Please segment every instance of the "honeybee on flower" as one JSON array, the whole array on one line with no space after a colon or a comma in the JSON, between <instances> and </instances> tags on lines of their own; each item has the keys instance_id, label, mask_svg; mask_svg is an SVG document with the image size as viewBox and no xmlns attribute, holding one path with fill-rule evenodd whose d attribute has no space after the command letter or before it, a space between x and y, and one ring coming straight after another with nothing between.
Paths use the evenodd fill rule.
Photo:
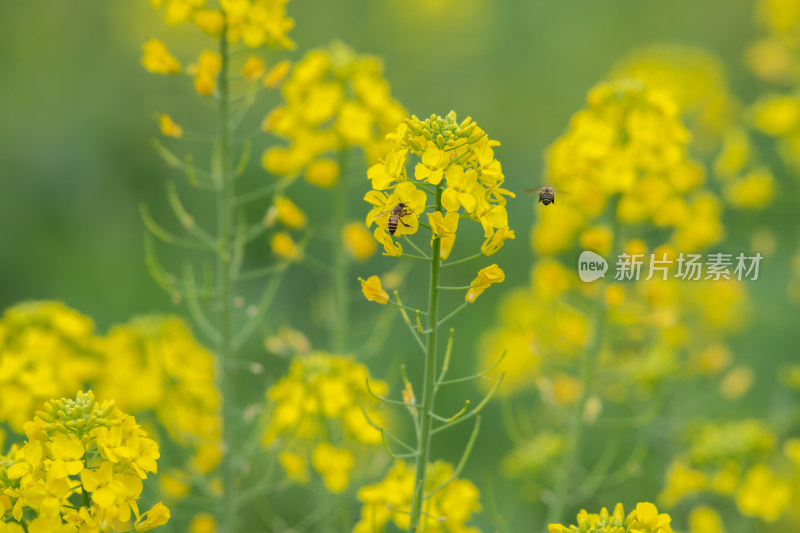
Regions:
<instances>
[{"instance_id":1,"label":"honeybee on flower","mask_svg":"<svg viewBox=\"0 0 800 533\"><path fill-rule=\"evenodd\" d=\"M452 112L444 117L433 115L423 121L414 115L398 126L396 131L386 136L395 145L382 161L371 166L367 174L373 188L364 199L375 206L368 215L367 225L371 224L372 217L384 211L390 211L400 203L394 196L407 195L418 187L431 192L430 186L441 187L441 207L449 213L463 213L483 226L486 242L483 249L492 253L501 247L505 240L515 236L508 226L508 216L505 206L508 197L514 197L513 193L502 187L504 180L501 164L494 158L494 148L500 143L489 138L470 117L460 123L456 122L456 114ZM389 232L387 236L376 231L376 238L388 248L400 245L388 244L391 235L399 236L416 233L417 217L425 211L424 199L417 209L403 201L407 209L413 213L409 227L399 224L396 233ZM413 158L418 159L410 175L407 166ZM395 190L390 197L381 191Z\"/></svg>"},{"instance_id":2,"label":"honeybee on flower","mask_svg":"<svg viewBox=\"0 0 800 533\"><path fill-rule=\"evenodd\" d=\"M367 215L367 227L375 223L381 228L386 230L392 235L400 236L414 234L418 228L418 218L420 213L424 212L427 195L410 182L405 182L398 185L390 195L377 191L369 191L363 199L375 206ZM392 214L389 218L382 216L388 213ZM397 221L402 217L402 223L398 225ZM398 220L393 223L393 217L397 216ZM397 212L397 208L402 205L401 210Z\"/></svg>"}]
</instances>

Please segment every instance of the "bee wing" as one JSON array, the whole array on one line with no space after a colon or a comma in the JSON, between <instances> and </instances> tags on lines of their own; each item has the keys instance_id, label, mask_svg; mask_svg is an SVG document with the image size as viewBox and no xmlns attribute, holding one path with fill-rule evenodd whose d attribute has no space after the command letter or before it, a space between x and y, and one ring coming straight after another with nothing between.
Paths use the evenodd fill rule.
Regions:
<instances>
[{"instance_id":1,"label":"bee wing","mask_svg":"<svg viewBox=\"0 0 800 533\"><path fill-rule=\"evenodd\" d=\"M387 210L376 214L373 216L373 220L374 220L387 214L391 212L391 210Z\"/></svg>"},{"instance_id":2,"label":"bee wing","mask_svg":"<svg viewBox=\"0 0 800 533\"><path fill-rule=\"evenodd\" d=\"M539 194L543 189L544 188L540 188L538 189L525 189L524 192L528 193L526 194L532 195ZM560 195L569 195L569 192L564 191L559 189L553 189L553 193Z\"/></svg>"}]
</instances>

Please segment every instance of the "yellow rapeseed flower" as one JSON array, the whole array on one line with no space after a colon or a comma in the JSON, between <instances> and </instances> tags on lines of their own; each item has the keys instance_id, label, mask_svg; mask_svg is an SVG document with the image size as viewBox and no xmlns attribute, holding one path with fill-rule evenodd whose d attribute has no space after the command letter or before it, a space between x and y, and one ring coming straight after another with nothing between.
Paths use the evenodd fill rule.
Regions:
<instances>
[{"instance_id":1,"label":"yellow rapeseed flower","mask_svg":"<svg viewBox=\"0 0 800 533\"><path fill-rule=\"evenodd\" d=\"M246 62L242 68L242 76L249 81L258 81L265 73L266 66L264 60L255 56L249 56Z\"/></svg>"},{"instance_id":2,"label":"yellow rapeseed flower","mask_svg":"<svg viewBox=\"0 0 800 533\"><path fill-rule=\"evenodd\" d=\"M269 240L272 251L279 257L292 260L301 260L303 256L303 251L300 247L294 240L288 232L280 231L273 234Z\"/></svg>"},{"instance_id":3,"label":"yellow rapeseed flower","mask_svg":"<svg viewBox=\"0 0 800 533\"><path fill-rule=\"evenodd\" d=\"M384 156L390 146L385 138L406 116L405 109L391 97L388 85L382 77L383 66L377 58L359 55L341 43L334 43L327 47L310 51L289 71L290 63L278 63L263 79L266 87L275 87L284 76L288 75L281 88L283 103L269 114L263 125L268 131L287 140L287 145L271 149L271 155L262 159L266 169L279 175L292 175L330 153L357 147L363 149L367 160L371 163ZM305 174L311 183L327 186L334 178L319 180L311 178L316 173L309 168Z\"/></svg>"},{"instance_id":4,"label":"yellow rapeseed flower","mask_svg":"<svg viewBox=\"0 0 800 533\"><path fill-rule=\"evenodd\" d=\"M425 210L427 195L423 190L419 189L411 182L403 182L396 186L392 194L388 195L379 191L371 190L365 195L364 200L373 205L366 218L367 227L371 227L374 222L378 227L388 231L388 226L394 209L400 204L404 204L404 213L397 222L394 236L399 237L416 233L419 226L418 218Z\"/></svg>"},{"instance_id":5,"label":"yellow rapeseed flower","mask_svg":"<svg viewBox=\"0 0 800 533\"><path fill-rule=\"evenodd\" d=\"M437 461L428 465L426 476L426 486L436 491L430 497L425 499L422 505L422 516L420 528L431 533L478 533L477 529L467 525L473 514L481 510L479 490L471 481L453 478L453 466L443 461ZM375 484L361 487L356 496L363 504L360 520L353 529L353 533L370 533L374 531L382 531L387 523L392 522L400 529L409 529L411 503L415 487L413 467L398 459L389 470L384 479Z\"/></svg>"},{"instance_id":6,"label":"yellow rapeseed flower","mask_svg":"<svg viewBox=\"0 0 800 533\"><path fill-rule=\"evenodd\" d=\"M692 468L682 460L675 460L669 467L666 474L665 486L660 495L659 500L668 507L672 507L684 498L697 492L705 489L708 485L708 477L702 472Z\"/></svg>"},{"instance_id":7,"label":"yellow rapeseed flower","mask_svg":"<svg viewBox=\"0 0 800 533\"><path fill-rule=\"evenodd\" d=\"M303 211L287 197L281 195L275 197L274 204L277 209L277 220L289 228L297 229L301 229L306 226L308 221L307 217Z\"/></svg>"},{"instance_id":8,"label":"yellow rapeseed flower","mask_svg":"<svg viewBox=\"0 0 800 533\"><path fill-rule=\"evenodd\" d=\"M481 248L481 251L483 255L489 256L497 252L504 244L507 239L515 239L515 233L507 226L504 227L500 227L489 237L485 241Z\"/></svg>"},{"instance_id":9,"label":"yellow rapeseed flower","mask_svg":"<svg viewBox=\"0 0 800 533\"><path fill-rule=\"evenodd\" d=\"M167 507L160 503L157 503L150 509L141 515L136 521L134 527L135 531L140 532L148 531L160 526L166 524L170 517L170 513Z\"/></svg>"},{"instance_id":10,"label":"yellow rapeseed flower","mask_svg":"<svg viewBox=\"0 0 800 533\"><path fill-rule=\"evenodd\" d=\"M760 168L753 170L741 178L734 181L727 185L724 192L725 196L729 203L735 207L741 208L752 209L761 208L770 202L774 197L775 180L771 172L764 168Z\"/></svg>"},{"instance_id":11,"label":"yellow rapeseed flower","mask_svg":"<svg viewBox=\"0 0 800 533\"><path fill-rule=\"evenodd\" d=\"M437 237L447 237L455 234L458 226L459 218L458 213L454 212L449 212L444 215L439 211L431 213L427 213L429 226L431 226L434 238Z\"/></svg>"},{"instance_id":12,"label":"yellow rapeseed flower","mask_svg":"<svg viewBox=\"0 0 800 533\"><path fill-rule=\"evenodd\" d=\"M226 17L228 27L227 32L227 39L233 44L240 42L251 48L264 46L290 49L294 48L294 44L288 36L288 32L294 27L294 21L286 16L286 5L289 0L220 0L220 6Z\"/></svg>"},{"instance_id":13,"label":"yellow rapeseed flower","mask_svg":"<svg viewBox=\"0 0 800 533\"><path fill-rule=\"evenodd\" d=\"M715 510L707 506L699 506L692 509L688 517L689 533L724 533L724 529L721 517Z\"/></svg>"},{"instance_id":14,"label":"yellow rapeseed flower","mask_svg":"<svg viewBox=\"0 0 800 533\"><path fill-rule=\"evenodd\" d=\"M200 94L206 96L210 95L216 90L216 78L221 69L222 59L218 53L208 50L203 50L200 55L197 64L193 67L194 73L194 86L196 91Z\"/></svg>"},{"instance_id":15,"label":"yellow rapeseed flower","mask_svg":"<svg viewBox=\"0 0 800 533\"><path fill-rule=\"evenodd\" d=\"M728 126L735 111L736 102L728 86L723 65L714 55L703 49L688 46L670 45L654 45L637 49L619 61L610 74L610 79L634 78L654 87L658 87L670 95L699 137L703 148L713 145L714 139Z\"/></svg>"},{"instance_id":16,"label":"yellow rapeseed flower","mask_svg":"<svg viewBox=\"0 0 800 533\"><path fill-rule=\"evenodd\" d=\"M331 492L340 492L348 486L353 471L372 460L372 453L364 453L369 450L377 451L381 443L381 434L365 419L364 410L375 424L384 424L383 414L378 410L379 404L366 390L367 379L374 394L386 395L388 388L384 381L370 379L367 368L352 358L319 352L313 352L307 355L295 357L287 374L266 392L271 415L262 438L263 445L280 449L279 459L288 477L299 483L304 483L310 478L309 462Z\"/></svg>"},{"instance_id":17,"label":"yellow rapeseed flower","mask_svg":"<svg viewBox=\"0 0 800 533\"><path fill-rule=\"evenodd\" d=\"M751 112L754 126L766 134L774 136L783 136L795 131L800 125L800 99L793 95L770 94L763 97L752 107Z\"/></svg>"},{"instance_id":18,"label":"yellow rapeseed flower","mask_svg":"<svg viewBox=\"0 0 800 533\"><path fill-rule=\"evenodd\" d=\"M312 464L317 472L319 472L328 491L334 494L338 494L344 491L350 483L350 473L355 464L355 458L352 451L345 449L339 449L326 442L321 442L316 445L312 453Z\"/></svg>"},{"instance_id":19,"label":"yellow rapeseed flower","mask_svg":"<svg viewBox=\"0 0 800 533\"><path fill-rule=\"evenodd\" d=\"M291 62L288 60L281 60L272 67L265 75L263 79L263 85L268 88L273 89L278 87L288 74L291 68Z\"/></svg>"},{"instance_id":20,"label":"yellow rapeseed flower","mask_svg":"<svg viewBox=\"0 0 800 533\"><path fill-rule=\"evenodd\" d=\"M474 302L481 293L492 284L504 281L505 275L503 271L495 264L480 270L477 277L471 282L470 287L465 297L465 300L470 303Z\"/></svg>"},{"instance_id":21,"label":"yellow rapeseed flower","mask_svg":"<svg viewBox=\"0 0 800 533\"><path fill-rule=\"evenodd\" d=\"M208 513L199 513L193 517L189 525L189 533L218 533L218 525L216 520L212 514Z\"/></svg>"},{"instance_id":22,"label":"yellow rapeseed flower","mask_svg":"<svg viewBox=\"0 0 800 533\"><path fill-rule=\"evenodd\" d=\"M289 478L301 484L307 483L309 478L308 463L306 458L297 454L286 451L281 451L278 455L279 462Z\"/></svg>"},{"instance_id":23,"label":"yellow rapeseed flower","mask_svg":"<svg viewBox=\"0 0 800 533\"><path fill-rule=\"evenodd\" d=\"M341 237L350 256L359 261L365 261L373 255L376 249L376 244L370 233L362 223L356 222L352 222L343 227Z\"/></svg>"},{"instance_id":24,"label":"yellow rapeseed flower","mask_svg":"<svg viewBox=\"0 0 800 533\"><path fill-rule=\"evenodd\" d=\"M192 488L187 475L175 469L166 472L162 472L159 477L159 482L162 492L167 496L174 499L180 499L188 495Z\"/></svg>"},{"instance_id":25,"label":"yellow rapeseed flower","mask_svg":"<svg viewBox=\"0 0 800 533\"><path fill-rule=\"evenodd\" d=\"M762 464L757 464L747 472L741 485L736 494L736 503L739 510L744 516L755 516L767 522L775 522L783 513L792 502L792 491L791 486L788 482L777 477L770 468Z\"/></svg>"},{"instance_id":26,"label":"yellow rapeseed flower","mask_svg":"<svg viewBox=\"0 0 800 533\"><path fill-rule=\"evenodd\" d=\"M223 28L227 27L226 38L232 46L242 41L246 46L253 48L264 46L275 48L294 48L294 43L288 38L288 32L294 27L294 21L286 16L286 8L287 0L220 0L220 9L206 9L206 0L151 0L152 7L159 8L163 5L166 23L176 25L191 21L202 31L213 37L220 36Z\"/></svg>"},{"instance_id":27,"label":"yellow rapeseed flower","mask_svg":"<svg viewBox=\"0 0 800 533\"><path fill-rule=\"evenodd\" d=\"M159 127L163 135L171 137L180 138L183 134L183 130L181 126L175 123L169 115L161 113L163 114L159 114Z\"/></svg>"},{"instance_id":28,"label":"yellow rapeseed flower","mask_svg":"<svg viewBox=\"0 0 800 533\"><path fill-rule=\"evenodd\" d=\"M177 59L168 52L166 45L162 42L156 39L151 39L142 45L144 55L141 61L144 68L150 72L160 74L178 74L181 70L181 66Z\"/></svg>"},{"instance_id":29,"label":"yellow rapeseed flower","mask_svg":"<svg viewBox=\"0 0 800 533\"><path fill-rule=\"evenodd\" d=\"M193 22L203 32L214 38L219 37L224 27L224 15L220 11L208 9L202 9L195 12L193 16Z\"/></svg>"},{"instance_id":30,"label":"yellow rapeseed flower","mask_svg":"<svg viewBox=\"0 0 800 533\"><path fill-rule=\"evenodd\" d=\"M389 296L387 292L383 290L380 279L377 275L373 275L366 280L359 278L362 287L362 291L367 300L376 302L383 305L387 304L389 300Z\"/></svg>"},{"instance_id":31,"label":"yellow rapeseed flower","mask_svg":"<svg viewBox=\"0 0 800 533\"><path fill-rule=\"evenodd\" d=\"M380 226L377 226L373 234L376 240L384 246L384 255L399 257L403 255L403 249L400 243L395 243L387 230Z\"/></svg>"},{"instance_id":32,"label":"yellow rapeseed flower","mask_svg":"<svg viewBox=\"0 0 800 533\"><path fill-rule=\"evenodd\" d=\"M305 172L305 178L310 183L321 188L328 188L332 187L337 183L339 175L339 166L337 162L330 159L319 159L309 163L306 167Z\"/></svg>"}]
</instances>

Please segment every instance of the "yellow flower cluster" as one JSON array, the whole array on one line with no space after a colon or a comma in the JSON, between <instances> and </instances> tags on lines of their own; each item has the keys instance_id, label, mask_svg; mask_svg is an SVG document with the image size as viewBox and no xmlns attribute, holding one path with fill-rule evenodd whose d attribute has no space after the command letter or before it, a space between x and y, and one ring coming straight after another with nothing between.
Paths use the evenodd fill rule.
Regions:
<instances>
[{"instance_id":1,"label":"yellow flower cluster","mask_svg":"<svg viewBox=\"0 0 800 533\"><path fill-rule=\"evenodd\" d=\"M453 478L453 466L443 461L437 461L428 465L425 486L428 492L422 507L423 517L419 525L420 530L432 533L478 533L478 529L467 525L473 514L481 510L479 490L471 481ZM379 533L385 531L387 523L392 522L399 528L405 530L409 528L411 506L414 489L414 468L399 459L388 471L385 478L378 483L360 488L356 497L363 503L360 520L353 529L353 533Z\"/></svg>"},{"instance_id":2,"label":"yellow flower cluster","mask_svg":"<svg viewBox=\"0 0 800 533\"><path fill-rule=\"evenodd\" d=\"M27 302L18 304L6 310L0 321L0 422L6 422L17 434L22 432L24 423L30 419L36 409L46 400L73 393L96 376L104 360L97 348L93 320L59 302Z\"/></svg>"},{"instance_id":3,"label":"yellow flower cluster","mask_svg":"<svg viewBox=\"0 0 800 533\"><path fill-rule=\"evenodd\" d=\"M359 55L343 44L335 42L328 47L310 51L295 66L281 89L284 103L271 111L262 124L263 129L287 140L289 145L272 147L263 153L262 164L270 172L279 176L295 175L305 168L305 177L311 183L320 187L331 187L336 183L340 170L338 162L325 154L353 147L362 147L369 162L375 161L389 150L384 138L406 115L406 109L391 96L389 85L382 76L383 65L376 57Z\"/></svg>"},{"instance_id":4,"label":"yellow flower cluster","mask_svg":"<svg viewBox=\"0 0 800 533\"><path fill-rule=\"evenodd\" d=\"M732 499L741 514L759 518L768 522L776 522L800 495L800 486L792 480L800 481L800 440L790 439L783 444L783 457L779 452L776 435L760 420L749 419L721 424L706 424L693 435L687 452L675 458L668 469L660 500L666 505L671 507L689 498L696 499L698 494L710 493ZM771 463L781 464L780 468L772 468ZM793 468L786 468L786 458Z\"/></svg>"},{"instance_id":5,"label":"yellow flower cluster","mask_svg":"<svg viewBox=\"0 0 800 533\"><path fill-rule=\"evenodd\" d=\"M800 10L796 1L792 0L760 0L757 7L757 17L766 31L766 35L751 45L746 54L746 61L751 70L758 76L768 82L779 85L797 82L800 71L800 48Z\"/></svg>"},{"instance_id":6,"label":"yellow flower cluster","mask_svg":"<svg viewBox=\"0 0 800 533\"><path fill-rule=\"evenodd\" d=\"M693 70L642 55L622 63L614 76L639 73L650 83L623 77L601 84L589 93L588 107L573 116L568 132L553 144L547 154L546 182L556 188L557 204L538 208L539 217L530 237L533 249L540 257L531 269L531 285L506 296L500 312L503 324L485 334L481 342L482 365L491 365L503 353L506 379L499 393L508 395L535 384L547 402L570 406L581 394L574 379L556 372L540 372L544 358L555 361L580 356L585 351L591 330L588 309L600 302L605 306L604 328L611 330L600 350L604 365L620 370L630 381L618 380L605 391L618 399L628 396L632 385L645 386L666 378L718 374L731 362L721 340L740 324L745 308L745 289L734 281L700 281L689 283L674 279L678 254L701 250L723 237L722 203L715 194L702 188L704 169L689 157L690 134L681 121L682 112L706 124L708 132L725 114L705 109L721 86L707 95L699 87L675 89ZM574 270L552 256L583 249L600 253L610 264L605 283L588 284L578 281ZM636 283L612 283L616 253L642 254L641 275ZM651 255L672 265L665 281L658 272L647 281ZM745 387L724 387L727 395L742 395ZM661 242L649 243L636 235L656 236ZM709 61L700 54L694 60L699 66ZM625 338L625 344L613 340Z\"/></svg>"},{"instance_id":7,"label":"yellow flower cluster","mask_svg":"<svg viewBox=\"0 0 800 533\"><path fill-rule=\"evenodd\" d=\"M275 195L273 205L269 210L265 219L265 224L270 227L275 220L288 230L297 230L305 228L308 222L308 218L301 208L284 195ZM269 235L268 240L273 253L278 257L287 260L298 261L302 259L304 255L302 247L296 241L289 231L279 230Z\"/></svg>"},{"instance_id":8,"label":"yellow flower cluster","mask_svg":"<svg viewBox=\"0 0 800 533\"><path fill-rule=\"evenodd\" d=\"M746 121L729 89L721 64L713 55L699 48L660 45L647 47L634 52L622 60L611 73L611 79L635 78L668 94L678 107L681 115L693 133L693 148L707 154L716 150L712 174L719 182L723 197L731 207L739 209L757 209L766 205L772 198L774 179L771 173L765 167L756 165L757 155L744 126Z\"/></svg>"},{"instance_id":9,"label":"yellow flower cluster","mask_svg":"<svg viewBox=\"0 0 800 533\"><path fill-rule=\"evenodd\" d=\"M700 148L711 148L717 141L719 136L730 128L736 112L737 105L730 91L722 64L714 55L700 48L676 45L652 45L635 50L617 63L609 75L610 79L634 78L640 80L646 85L656 87L668 93L680 109L690 128L698 137Z\"/></svg>"},{"instance_id":10,"label":"yellow flower cluster","mask_svg":"<svg viewBox=\"0 0 800 533\"><path fill-rule=\"evenodd\" d=\"M759 0L756 12L767 33L764 37L751 45L746 56L749 67L760 77L772 85L775 89L760 96L750 110L752 122L755 128L768 135L776 138L779 154L788 164L790 172L796 174L800 168L800 95L800 4L795 0ZM788 289L793 302L800 300L800 250L793 257L793 270Z\"/></svg>"},{"instance_id":11,"label":"yellow flower cluster","mask_svg":"<svg viewBox=\"0 0 800 533\"><path fill-rule=\"evenodd\" d=\"M583 509L577 516L577 525L566 526L559 524L552 524L548 526L549 533L673 533L670 524L671 520L670 516L664 513L659 513L657 507L650 502L637 503L636 508L626 516L622 504L617 504L611 515L605 507L601 509L600 513L589 513Z\"/></svg>"},{"instance_id":12,"label":"yellow flower cluster","mask_svg":"<svg viewBox=\"0 0 800 533\"><path fill-rule=\"evenodd\" d=\"M543 210L532 236L534 247L539 253L555 253L567 249L582 232L599 230L598 224L610 203L615 210L611 215L624 225L648 224L672 230L671 244L681 251L690 252L718 242L724 230L719 220L721 205L714 195L698 189L704 178L703 168L689 157L687 147L691 136L681 121L679 106L666 91L648 86L642 81L630 78L600 84L589 92L587 108L573 116L568 132L552 145L547 155L546 184L569 193L559 198L558 209Z\"/></svg>"},{"instance_id":13,"label":"yellow flower cluster","mask_svg":"<svg viewBox=\"0 0 800 533\"><path fill-rule=\"evenodd\" d=\"M370 454L365 454L364 450L380 446L381 433L370 425L362 410L362 404L373 423L383 425L383 415L377 410L378 402L367 393L366 386L369 375L367 368L350 357L317 352L296 357L292 362L287 375L267 390L269 417L262 439L263 445L280 450L279 459L288 477L300 483L305 483L309 477L309 461L329 491L335 493L343 492L349 484L352 471L356 466L365 466ZM386 383L379 380L370 380L370 387L373 393L384 396L388 389Z\"/></svg>"},{"instance_id":14,"label":"yellow flower cluster","mask_svg":"<svg viewBox=\"0 0 800 533\"><path fill-rule=\"evenodd\" d=\"M220 0L219 8L207 6L207 0L149 0L155 9L164 6L165 21L172 26L188 22L194 23L199 29L213 37L218 37L225 29L227 40L232 44L242 43L246 46L253 48L264 46L283 48L293 48L294 44L288 37L288 32L294 27L294 21L286 16L286 5L289 0Z\"/></svg>"},{"instance_id":15,"label":"yellow flower cluster","mask_svg":"<svg viewBox=\"0 0 800 533\"><path fill-rule=\"evenodd\" d=\"M194 87L198 94L205 96L211 95L216 89L216 79L222 67L222 58L218 53L208 50L203 50L200 55L196 64L191 66L190 71L194 76Z\"/></svg>"},{"instance_id":16,"label":"yellow flower cluster","mask_svg":"<svg viewBox=\"0 0 800 533\"><path fill-rule=\"evenodd\" d=\"M165 44L157 39L152 39L143 44L142 48L144 53L141 61L145 69L152 73L167 75L168 74L178 74L181 70L181 64L174 56L170 54Z\"/></svg>"},{"instance_id":17,"label":"yellow flower cluster","mask_svg":"<svg viewBox=\"0 0 800 533\"><path fill-rule=\"evenodd\" d=\"M498 314L498 325L484 333L479 344L481 368L487 368L505 353L501 368L507 374L498 395L513 395L536 385L546 402L562 406L572 405L579 393L575 380L554 370L552 363L568 361L578 357L585 351L590 331L590 315L582 302L596 301L600 290L606 307L604 327L607 333L603 351L603 364L619 373L618 379L602 392L620 399L637 390L666 379L685 379L692 376L716 376L731 367L731 356L722 341L741 324L745 311L746 295L742 286L734 281L718 282L706 281L684 282L680 280L642 279L635 283L609 283L604 287L581 282L573 271L555 259L543 258L533 264L530 286L516 289L503 297ZM624 344L613 340L625 338Z\"/></svg>"},{"instance_id":18,"label":"yellow flower cluster","mask_svg":"<svg viewBox=\"0 0 800 533\"><path fill-rule=\"evenodd\" d=\"M220 412L220 395L215 385L214 356L196 341L184 319L172 316L146 316L132 319L129 323L113 327L101 342L102 350L108 357L100 378L95 381L95 389L101 397L114 398L119 408L133 412L152 412L176 444L192 447L196 451L191 461L193 468L205 474L214 468L219 458Z\"/></svg>"},{"instance_id":19,"label":"yellow flower cluster","mask_svg":"<svg viewBox=\"0 0 800 533\"><path fill-rule=\"evenodd\" d=\"M17 433L22 433L26 422L44 401L91 384L101 397L115 399L116 405L127 412L152 413L176 444L191 447L193 451L186 466L196 473L210 473L219 462L220 399L214 383L214 362L212 354L196 342L185 322L181 318L153 316L136 318L127 324L113 327L106 337L95 336L91 319L57 302L28 302L9 308L0 322L0 420Z\"/></svg>"},{"instance_id":20,"label":"yellow flower cluster","mask_svg":"<svg viewBox=\"0 0 800 533\"><path fill-rule=\"evenodd\" d=\"M158 446L136 423L135 419L115 408L113 401L96 402L93 393L78 393L74 400L64 398L47 402L25 429L28 439L24 445L15 449L13 455L2 459L4 474L0 479L3 490L0 500L3 522L24 523L28 532L96 533L125 530L146 531L166 523L169 518L169 510L159 502L147 512L141 513L137 504L143 488L142 480L157 470ZM24 531L21 527L10 527L7 531Z\"/></svg>"},{"instance_id":21,"label":"yellow flower cluster","mask_svg":"<svg viewBox=\"0 0 800 533\"><path fill-rule=\"evenodd\" d=\"M413 116L398 127L395 133L386 136L394 145L382 162L374 164L367 171L373 190L368 192L364 199L373 206L367 217L367 225L378 224L374 234L377 241L384 245L385 254L396 256L402 255L402 246L394 242L388 230L390 216L379 216L383 213L390 213L402 203L405 207L394 234L400 236L415 233L419 224L418 219L425 211L427 199L423 184L417 186L408 176L406 164L410 154L420 158L414 168L415 181L432 185L441 190L441 204L448 214L437 212L427 214L435 237L442 238L441 257L447 259L454 243L459 214L463 208L464 215L482 224L485 240L482 251L485 255L491 255L501 247L506 239L514 239L514 232L509 229L505 198L515 195L502 187L505 180L500 162L494 158L494 148L500 143L489 138L470 117L458 124L455 112L451 112L445 117L433 115L425 121ZM387 196L384 190L392 190Z\"/></svg>"}]
</instances>

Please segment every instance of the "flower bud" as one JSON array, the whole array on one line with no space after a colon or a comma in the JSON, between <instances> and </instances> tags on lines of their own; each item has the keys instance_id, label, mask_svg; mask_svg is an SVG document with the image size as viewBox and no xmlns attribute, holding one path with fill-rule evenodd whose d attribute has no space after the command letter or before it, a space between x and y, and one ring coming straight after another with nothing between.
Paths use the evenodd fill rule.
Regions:
<instances>
[{"instance_id":1,"label":"flower bud","mask_svg":"<svg viewBox=\"0 0 800 533\"><path fill-rule=\"evenodd\" d=\"M483 132L475 132L475 133L471 135L468 139L468 144L473 144L478 141L483 137Z\"/></svg>"}]
</instances>

